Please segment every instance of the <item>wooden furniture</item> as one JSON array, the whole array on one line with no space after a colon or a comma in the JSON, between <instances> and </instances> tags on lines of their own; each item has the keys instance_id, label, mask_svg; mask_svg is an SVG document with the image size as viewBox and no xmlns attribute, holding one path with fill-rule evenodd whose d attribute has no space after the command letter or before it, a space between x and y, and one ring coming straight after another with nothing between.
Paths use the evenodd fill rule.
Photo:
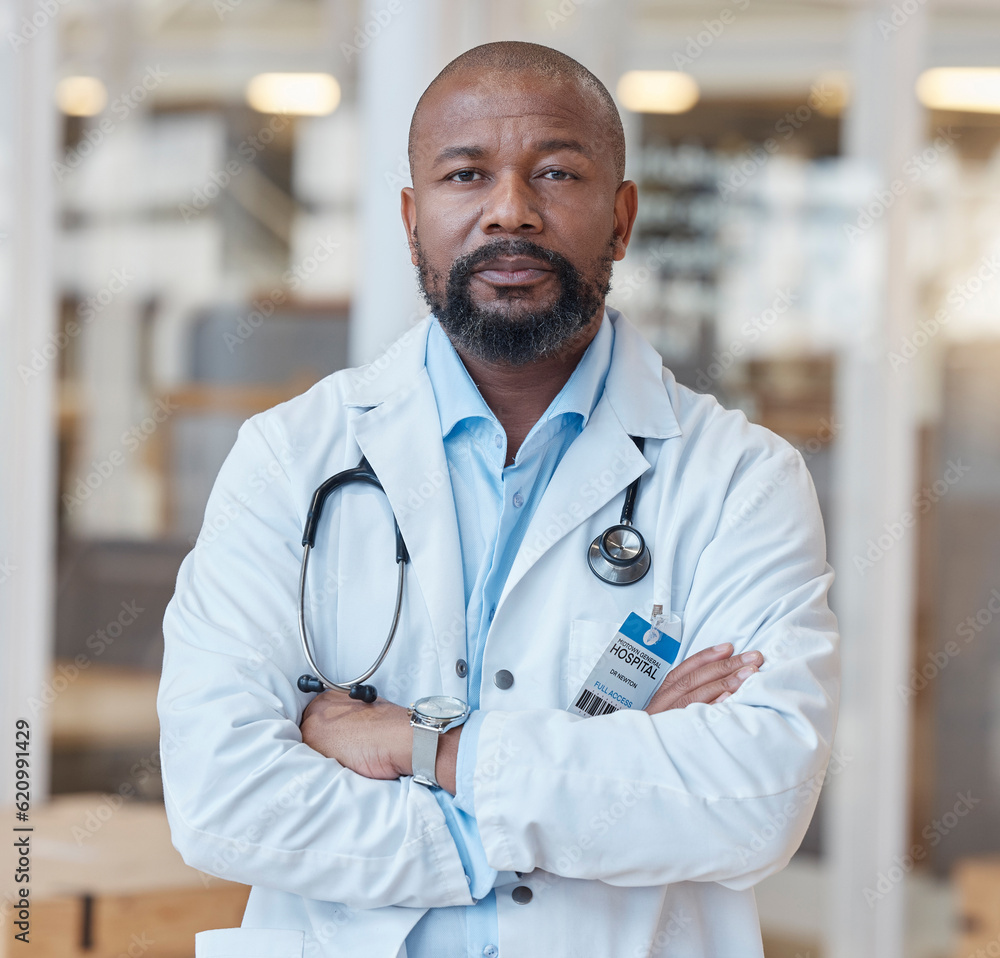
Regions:
<instances>
[{"instance_id":1,"label":"wooden furniture","mask_svg":"<svg viewBox=\"0 0 1000 958\"><path fill-rule=\"evenodd\" d=\"M113 794L88 793L61 797L30 811L29 825L31 842L30 919L29 945L15 940L17 911L8 893L18 887L7 881L0 911L0 958L119 958L122 954L146 958L194 958L194 933L203 929L239 926L250 888L207 876L185 865L171 844L164 807ZM4 875L13 875L16 863L12 841L5 841L0 863ZM3 822L17 825L13 809L0 809Z\"/></svg>"},{"instance_id":2,"label":"wooden furniture","mask_svg":"<svg viewBox=\"0 0 1000 958\"><path fill-rule=\"evenodd\" d=\"M1000 953L1000 857L961 858L954 867L953 875L958 894L961 920L959 943L954 953L957 958Z\"/></svg>"}]
</instances>

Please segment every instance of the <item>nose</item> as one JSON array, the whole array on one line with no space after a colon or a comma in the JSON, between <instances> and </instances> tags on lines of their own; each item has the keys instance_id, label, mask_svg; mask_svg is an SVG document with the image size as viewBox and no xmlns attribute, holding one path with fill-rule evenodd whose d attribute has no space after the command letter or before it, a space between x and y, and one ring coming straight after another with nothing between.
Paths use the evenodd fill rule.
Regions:
<instances>
[{"instance_id":1,"label":"nose","mask_svg":"<svg viewBox=\"0 0 1000 958\"><path fill-rule=\"evenodd\" d=\"M541 232L543 223L535 192L521 174L515 171L504 171L496 177L488 193L481 215L480 226L484 233L491 234L503 233L518 234Z\"/></svg>"}]
</instances>

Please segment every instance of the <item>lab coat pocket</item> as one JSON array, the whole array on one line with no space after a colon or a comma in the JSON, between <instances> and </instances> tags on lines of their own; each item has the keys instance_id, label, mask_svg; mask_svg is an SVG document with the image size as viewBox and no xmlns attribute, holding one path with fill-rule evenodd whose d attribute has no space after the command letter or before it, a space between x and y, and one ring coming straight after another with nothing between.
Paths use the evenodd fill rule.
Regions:
<instances>
[{"instance_id":1,"label":"lab coat pocket","mask_svg":"<svg viewBox=\"0 0 1000 958\"><path fill-rule=\"evenodd\" d=\"M566 661L565 678L563 693L563 707L568 707L575 698L582 685L616 634L621 623L612 621L598 621L578 619L570 621L569 649Z\"/></svg>"},{"instance_id":2,"label":"lab coat pocket","mask_svg":"<svg viewBox=\"0 0 1000 958\"><path fill-rule=\"evenodd\" d=\"M242 928L228 928L201 932L195 935L195 958L302 958L304 943L304 932L299 930Z\"/></svg>"}]
</instances>

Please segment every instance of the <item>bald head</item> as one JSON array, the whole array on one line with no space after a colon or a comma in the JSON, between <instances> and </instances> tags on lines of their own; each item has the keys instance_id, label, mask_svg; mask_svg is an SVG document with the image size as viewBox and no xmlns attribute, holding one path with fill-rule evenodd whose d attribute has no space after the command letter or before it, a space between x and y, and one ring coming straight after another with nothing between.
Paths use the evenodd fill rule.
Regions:
<instances>
[{"instance_id":1,"label":"bald head","mask_svg":"<svg viewBox=\"0 0 1000 958\"><path fill-rule=\"evenodd\" d=\"M505 41L481 45L469 50L447 64L426 89L417 104L410 125L408 146L410 168L412 177L418 151L418 141L423 109L441 87L467 76L472 83L492 84L502 81L505 74L520 74L538 78L541 84L557 84L571 83L592 102L594 112L607 136L616 177L619 182L624 178L625 160L625 141L621 119L613 99L604 84L580 63L567 55L543 45L514 41Z\"/></svg>"}]
</instances>

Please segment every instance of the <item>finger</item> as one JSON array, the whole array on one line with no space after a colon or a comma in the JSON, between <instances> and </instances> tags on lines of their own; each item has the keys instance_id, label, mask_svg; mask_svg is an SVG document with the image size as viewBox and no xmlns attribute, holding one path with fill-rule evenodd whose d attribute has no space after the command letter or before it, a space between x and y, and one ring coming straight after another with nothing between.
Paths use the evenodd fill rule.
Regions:
<instances>
[{"instance_id":1,"label":"finger","mask_svg":"<svg viewBox=\"0 0 1000 958\"><path fill-rule=\"evenodd\" d=\"M701 683L687 692L666 696L658 702L654 699L647 708L648 714L655 714L673 708L683 708L692 703L713 703L721 697L731 695L753 674L758 670L753 666L743 666L739 671L730 675Z\"/></svg>"},{"instance_id":2,"label":"finger","mask_svg":"<svg viewBox=\"0 0 1000 958\"><path fill-rule=\"evenodd\" d=\"M680 667L670 672L654 698L658 710L673 707L682 707L678 702L708 683L725 679L744 668L756 668L763 664L763 655L759 652L753 651L719 660L704 661L693 669L679 671Z\"/></svg>"},{"instance_id":3,"label":"finger","mask_svg":"<svg viewBox=\"0 0 1000 958\"><path fill-rule=\"evenodd\" d=\"M668 674L666 681L676 681L693 672L704 665L731 657L734 649L732 643L727 642L700 651L685 659L671 670Z\"/></svg>"},{"instance_id":4,"label":"finger","mask_svg":"<svg viewBox=\"0 0 1000 958\"><path fill-rule=\"evenodd\" d=\"M712 703L723 695L732 695L753 674L758 670L752 666L745 666L737 672L725 678L704 684L681 696L674 701L672 708L684 708L693 703Z\"/></svg>"}]
</instances>

